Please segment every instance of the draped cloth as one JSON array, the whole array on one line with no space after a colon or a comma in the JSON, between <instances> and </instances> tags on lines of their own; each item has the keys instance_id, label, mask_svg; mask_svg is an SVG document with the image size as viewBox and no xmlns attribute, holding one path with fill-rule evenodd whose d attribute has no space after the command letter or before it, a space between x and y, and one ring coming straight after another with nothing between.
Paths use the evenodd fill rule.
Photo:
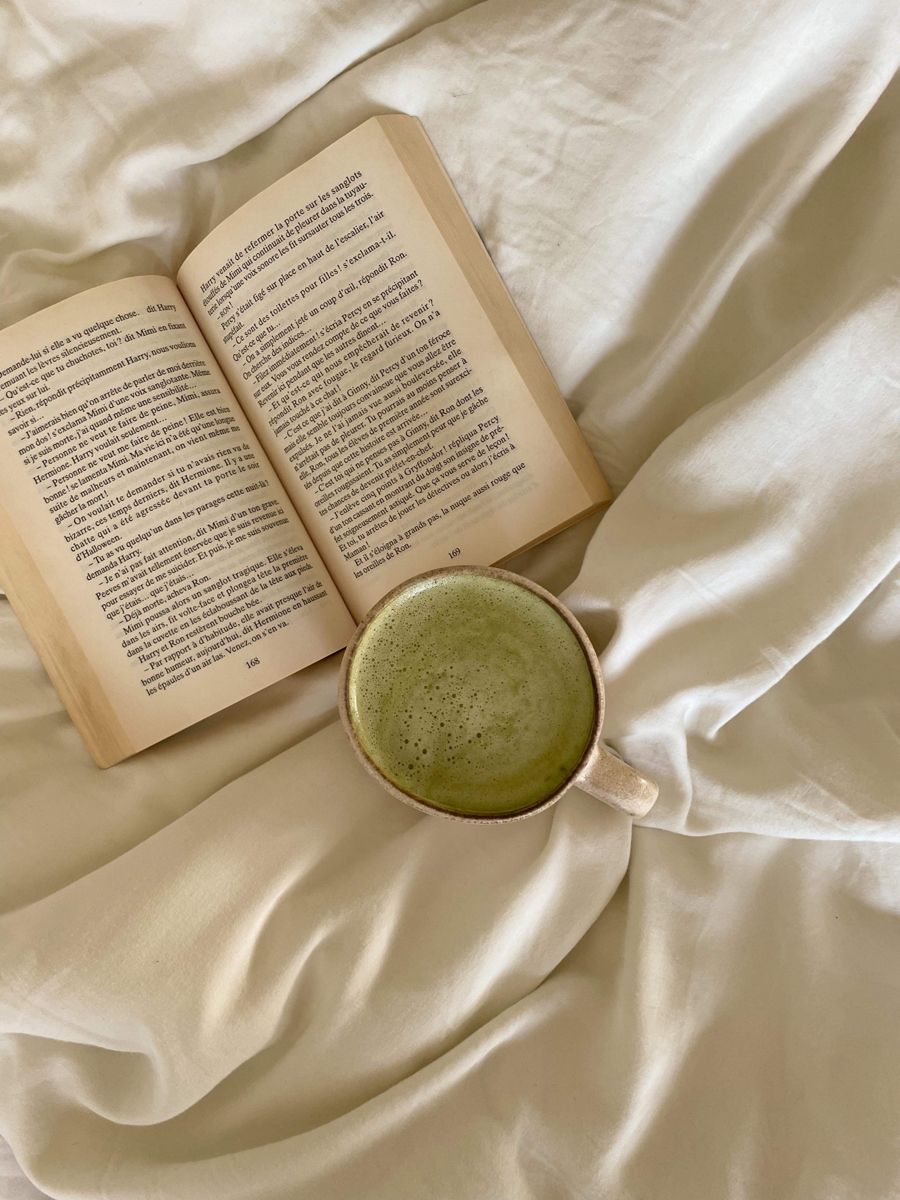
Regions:
<instances>
[{"instance_id":1,"label":"draped cloth","mask_svg":"<svg viewBox=\"0 0 900 1200\"><path fill-rule=\"evenodd\" d=\"M412 112L423 123L617 495L610 508L511 564L565 598L596 642L608 683L608 741L661 786L659 803L638 826L578 790L531 820L484 828L424 816L393 801L359 768L335 719L336 659L319 664L105 773L93 768L8 604L0 598L0 1181L3 1196L133 1200L574 1200L874 1200L900 1193L896 1135L900 1098L900 822L898 320L900 177L899 15L893 0L634 0L323 0L315 5L203 0L15 0L0 16L2 35L0 325L110 278L175 270L194 243L237 206L374 112Z\"/></svg>"}]
</instances>

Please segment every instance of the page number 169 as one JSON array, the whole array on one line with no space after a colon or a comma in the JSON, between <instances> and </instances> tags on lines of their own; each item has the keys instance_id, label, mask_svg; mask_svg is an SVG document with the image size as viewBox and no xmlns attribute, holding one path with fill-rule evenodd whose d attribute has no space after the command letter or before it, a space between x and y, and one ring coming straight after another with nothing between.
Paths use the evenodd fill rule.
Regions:
<instances>
[{"instance_id":1,"label":"page number 169","mask_svg":"<svg viewBox=\"0 0 900 1200\"><path fill-rule=\"evenodd\" d=\"M458 546L448 551L448 557L451 559L455 559L461 554L461 550Z\"/></svg>"}]
</instances>

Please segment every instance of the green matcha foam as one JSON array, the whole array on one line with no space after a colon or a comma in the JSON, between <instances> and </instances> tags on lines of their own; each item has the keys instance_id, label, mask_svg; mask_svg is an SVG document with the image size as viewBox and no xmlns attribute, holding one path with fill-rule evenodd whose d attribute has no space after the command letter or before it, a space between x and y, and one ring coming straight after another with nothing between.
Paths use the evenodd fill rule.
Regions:
<instances>
[{"instance_id":1,"label":"green matcha foam","mask_svg":"<svg viewBox=\"0 0 900 1200\"><path fill-rule=\"evenodd\" d=\"M347 695L350 719L365 753L391 782L414 797L446 810L476 814L506 814L531 807L557 790L571 776L585 752L592 733L595 709L594 683L581 645L567 622L539 596L505 579L459 572L434 576L403 592L381 609L359 640L348 672Z\"/></svg>"}]
</instances>

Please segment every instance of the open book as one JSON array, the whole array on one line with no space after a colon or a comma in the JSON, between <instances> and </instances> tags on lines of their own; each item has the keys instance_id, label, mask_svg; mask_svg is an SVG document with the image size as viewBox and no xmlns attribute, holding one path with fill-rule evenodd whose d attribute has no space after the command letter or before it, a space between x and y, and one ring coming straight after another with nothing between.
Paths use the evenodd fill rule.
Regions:
<instances>
[{"instance_id":1,"label":"open book","mask_svg":"<svg viewBox=\"0 0 900 1200\"><path fill-rule=\"evenodd\" d=\"M605 481L417 120L395 114L371 119L243 206L196 247L173 280L155 276L125 279L72 297L0 333L0 555L6 592L96 762L108 766L344 647L363 613L390 588L417 573L443 564L493 564L571 523L609 499Z\"/></svg>"}]
</instances>

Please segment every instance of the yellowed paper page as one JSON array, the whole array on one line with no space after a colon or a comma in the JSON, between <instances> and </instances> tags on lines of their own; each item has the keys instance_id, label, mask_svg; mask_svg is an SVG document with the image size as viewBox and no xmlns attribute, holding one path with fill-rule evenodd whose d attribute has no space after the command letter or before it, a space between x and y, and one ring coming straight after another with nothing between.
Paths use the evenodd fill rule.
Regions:
<instances>
[{"instance_id":1,"label":"yellowed paper page","mask_svg":"<svg viewBox=\"0 0 900 1200\"><path fill-rule=\"evenodd\" d=\"M8 593L96 759L105 765L162 738L342 647L350 635L353 621L173 282L160 277L143 277L110 284L60 303L0 334L0 551Z\"/></svg>"},{"instance_id":2,"label":"yellowed paper page","mask_svg":"<svg viewBox=\"0 0 900 1200\"><path fill-rule=\"evenodd\" d=\"M604 480L417 121L399 116L372 119L244 206L203 241L183 265L178 282L351 610L358 616L391 587L419 571L451 563L494 563L590 510L609 497Z\"/></svg>"}]
</instances>

